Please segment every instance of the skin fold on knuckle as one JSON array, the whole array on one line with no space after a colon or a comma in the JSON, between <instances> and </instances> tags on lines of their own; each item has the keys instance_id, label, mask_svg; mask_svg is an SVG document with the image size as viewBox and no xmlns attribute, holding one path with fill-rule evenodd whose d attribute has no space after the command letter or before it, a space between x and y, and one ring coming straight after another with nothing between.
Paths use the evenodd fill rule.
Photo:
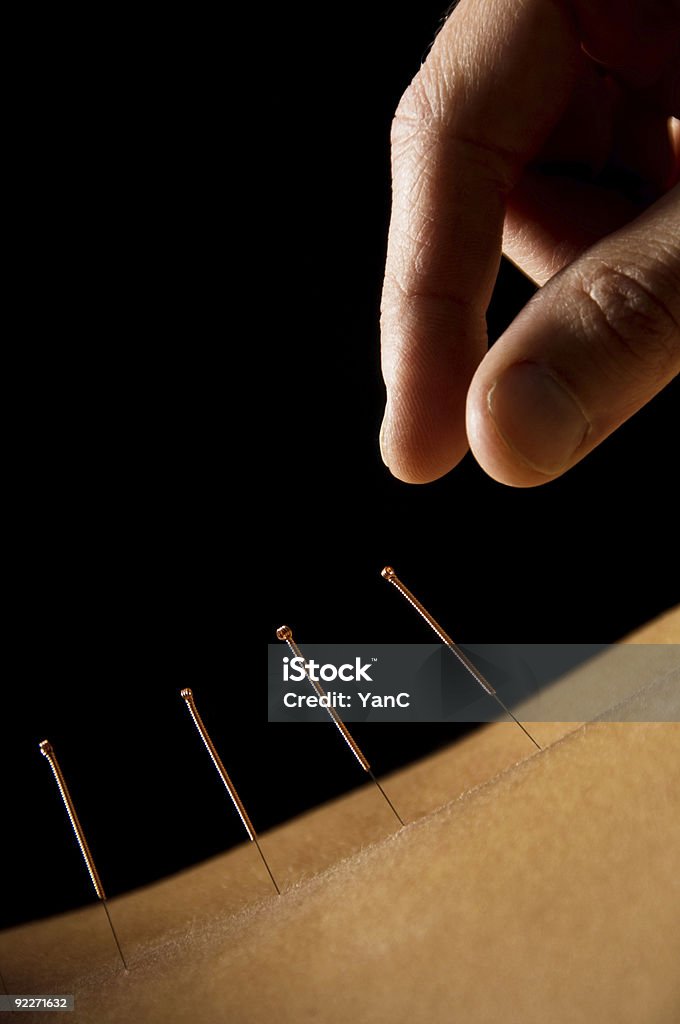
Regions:
<instances>
[{"instance_id":1,"label":"skin fold on knuckle","mask_svg":"<svg viewBox=\"0 0 680 1024\"><path fill-rule=\"evenodd\" d=\"M578 274L575 284L579 300L579 317L586 334L596 345L602 368L611 377L626 380L637 379L642 384L667 382L680 368L680 282L677 275L655 267L645 267L622 260L614 264L590 259Z\"/></svg>"},{"instance_id":2,"label":"skin fold on knuckle","mask_svg":"<svg viewBox=\"0 0 680 1024\"><path fill-rule=\"evenodd\" d=\"M447 89L442 70L431 54L403 93L393 117L391 137L393 146L398 147L423 130L440 129L445 122L446 96Z\"/></svg>"},{"instance_id":3,"label":"skin fold on knuckle","mask_svg":"<svg viewBox=\"0 0 680 1024\"><path fill-rule=\"evenodd\" d=\"M468 95L466 73L461 67L447 66L431 57L414 78L402 96L392 120L391 143L393 177L416 163L422 167L437 153L445 154L448 160L458 162L495 186L503 194L509 193L516 182L520 158L512 148L501 144L488 129L485 115L476 116Z\"/></svg>"}]
</instances>

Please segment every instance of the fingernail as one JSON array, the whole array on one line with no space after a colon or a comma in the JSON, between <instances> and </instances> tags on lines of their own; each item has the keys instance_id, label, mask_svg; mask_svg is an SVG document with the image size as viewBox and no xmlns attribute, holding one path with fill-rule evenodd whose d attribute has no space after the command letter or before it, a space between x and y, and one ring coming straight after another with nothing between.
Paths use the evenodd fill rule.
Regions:
<instances>
[{"instance_id":1,"label":"fingernail","mask_svg":"<svg viewBox=\"0 0 680 1024\"><path fill-rule=\"evenodd\" d=\"M589 429L589 424L576 400L556 376L538 364L525 362L513 365L503 372L488 392L487 401L490 415L501 438L524 462L541 473L552 475L564 468L582 443Z\"/></svg>"}]
</instances>

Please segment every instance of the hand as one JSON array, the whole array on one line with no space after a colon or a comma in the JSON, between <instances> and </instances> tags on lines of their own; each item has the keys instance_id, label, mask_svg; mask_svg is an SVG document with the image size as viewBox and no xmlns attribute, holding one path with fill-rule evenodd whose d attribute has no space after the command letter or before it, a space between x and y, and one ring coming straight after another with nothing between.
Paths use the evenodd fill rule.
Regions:
<instances>
[{"instance_id":1,"label":"hand","mask_svg":"<svg viewBox=\"0 0 680 1024\"><path fill-rule=\"evenodd\" d=\"M670 381L680 370L680 126L680 69L680 4L675 0L462 0L440 33L427 60L399 104L393 127L393 205L382 307L383 371L389 396L380 440L384 459L397 478L422 483L443 475L460 460L469 445L484 469L499 482L528 487L553 479L574 465ZM486 356L485 316L502 250L542 287Z\"/></svg>"}]
</instances>

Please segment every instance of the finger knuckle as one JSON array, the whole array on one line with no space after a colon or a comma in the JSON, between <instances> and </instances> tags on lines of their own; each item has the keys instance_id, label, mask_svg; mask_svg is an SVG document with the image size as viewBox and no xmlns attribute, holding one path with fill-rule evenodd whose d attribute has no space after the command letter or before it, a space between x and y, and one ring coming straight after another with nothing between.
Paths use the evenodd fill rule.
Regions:
<instances>
[{"instance_id":1,"label":"finger knuckle","mask_svg":"<svg viewBox=\"0 0 680 1024\"><path fill-rule=\"evenodd\" d=\"M400 99L393 118L391 136L393 150L397 150L405 144L410 144L417 138L421 138L436 131L441 124L441 107L437 94L436 81L425 67L414 78Z\"/></svg>"},{"instance_id":2,"label":"finger knuckle","mask_svg":"<svg viewBox=\"0 0 680 1024\"><path fill-rule=\"evenodd\" d=\"M680 309L680 287L672 275L656 269L652 271L628 264L611 265L598 262L593 264L580 276L579 287L585 299L584 315L586 330L595 330L613 364L618 364L623 356L627 364L632 359L641 371L652 375L680 358L680 326L678 322L678 313Z\"/></svg>"},{"instance_id":3,"label":"finger knuckle","mask_svg":"<svg viewBox=\"0 0 680 1024\"><path fill-rule=\"evenodd\" d=\"M484 125L471 121L465 110L465 84L463 75L444 74L440 67L425 64L404 93L398 105L392 122L391 137L393 169L404 166L417 166L421 172L438 152L444 154L447 162L455 163L467 173L486 183L501 193L508 193L515 182L519 156L511 149L498 143L485 132Z\"/></svg>"}]
</instances>

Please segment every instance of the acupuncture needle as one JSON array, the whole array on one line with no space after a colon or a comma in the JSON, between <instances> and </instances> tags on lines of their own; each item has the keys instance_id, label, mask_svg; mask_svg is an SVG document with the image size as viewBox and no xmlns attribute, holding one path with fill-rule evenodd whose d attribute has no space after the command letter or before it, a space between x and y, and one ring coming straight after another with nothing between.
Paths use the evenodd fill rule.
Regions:
<instances>
[{"instance_id":1,"label":"acupuncture needle","mask_svg":"<svg viewBox=\"0 0 680 1024\"><path fill-rule=\"evenodd\" d=\"M373 781L398 820L403 827L405 824L392 802L373 772L369 762L362 752L343 721L328 701L324 706L329 715L356 759ZM319 697L328 697L318 681L313 678L306 661L293 637L292 629L284 624L276 630L277 638L286 643L295 657L301 660L306 677Z\"/></svg>"},{"instance_id":2,"label":"acupuncture needle","mask_svg":"<svg viewBox=\"0 0 680 1024\"><path fill-rule=\"evenodd\" d=\"M208 733L196 706L193 691L189 688L183 688L180 694L185 701L190 714L195 725L242 822L249 838L255 845L270 878L278 894L281 895L281 891L277 883L261 848L255 829L239 796L225 768L217 750Z\"/></svg>"},{"instance_id":3,"label":"acupuncture needle","mask_svg":"<svg viewBox=\"0 0 680 1024\"><path fill-rule=\"evenodd\" d=\"M39 745L39 749L49 762L89 874L96 894L104 908L113 937L125 970L129 970L123 954L121 946L113 924L107 903L107 898L73 802L62 772L52 746L48 740L43 740Z\"/></svg>"},{"instance_id":4,"label":"acupuncture needle","mask_svg":"<svg viewBox=\"0 0 680 1024\"><path fill-rule=\"evenodd\" d=\"M392 584L415 609L428 624L441 641L454 655L484 690L489 695L493 697L508 716L517 724L536 747L541 750L541 746L505 704L491 685L467 657L461 649L449 636L442 627L408 588L399 578L392 566L385 566L381 573L382 577Z\"/></svg>"}]
</instances>

